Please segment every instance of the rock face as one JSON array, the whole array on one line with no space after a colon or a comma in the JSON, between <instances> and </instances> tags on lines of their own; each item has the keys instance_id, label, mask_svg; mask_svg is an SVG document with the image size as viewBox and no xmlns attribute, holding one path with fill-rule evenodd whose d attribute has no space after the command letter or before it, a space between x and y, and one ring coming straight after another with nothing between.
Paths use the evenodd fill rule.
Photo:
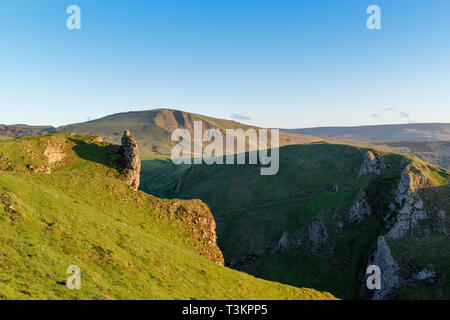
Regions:
<instances>
[{"instance_id":1,"label":"rock face","mask_svg":"<svg viewBox=\"0 0 450 320\"><path fill-rule=\"evenodd\" d=\"M423 207L423 201L412 195L405 198L404 205L399 212L395 223L388 233L388 237L392 239L401 239L406 236L409 232L414 231L418 226L420 221L427 218L427 214Z\"/></svg>"},{"instance_id":2,"label":"rock face","mask_svg":"<svg viewBox=\"0 0 450 320\"><path fill-rule=\"evenodd\" d=\"M44 156L46 157L49 164L52 165L62 160L66 157L66 155L64 151L64 145L56 143L51 140L49 140L47 144L47 146L44 152Z\"/></svg>"},{"instance_id":3,"label":"rock face","mask_svg":"<svg viewBox=\"0 0 450 320\"><path fill-rule=\"evenodd\" d=\"M328 235L327 230L325 226L320 219L315 218L308 227L306 231L300 233L294 238L298 239L294 241L294 245L298 247L303 247L308 249L312 255L316 255L322 246L323 248L326 244L328 239Z\"/></svg>"},{"instance_id":4,"label":"rock face","mask_svg":"<svg viewBox=\"0 0 450 320\"><path fill-rule=\"evenodd\" d=\"M277 245L274 249L273 252L276 253L280 253L286 250L289 246L289 242L287 233L284 233L280 239Z\"/></svg>"},{"instance_id":5,"label":"rock face","mask_svg":"<svg viewBox=\"0 0 450 320\"><path fill-rule=\"evenodd\" d=\"M66 141L56 138L58 137L53 137L48 139L46 143L46 147L43 154L45 160L43 164L38 165L40 164L30 163L25 166L31 172L36 173L51 174L53 168L58 167L61 163L67 156L67 148Z\"/></svg>"},{"instance_id":6,"label":"rock face","mask_svg":"<svg viewBox=\"0 0 450 320\"><path fill-rule=\"evenodd\" d=\"M140 179L140 175L141 163L139 155L138 146L135 140L131 136L129 130L125 131L121 141L122 142L121 149L122 154L124 159L124 167L123 173L125 177L125 181L128 186L135 190L139 189Z\"/></svg>"},{"instance_id":7,"label":"rock face","mask_svg":"<svg viewBox=\"0 0 450 320\"><path fill-rule=\"evenodd\" d=\"M446 225L445 224L446 216L447 216L445 211L441 210L437 212L437 214L439 218L439 228L442 233L446 236L448 236L449 235L447 229Z\"/></svg>"},{"instance_id":8,"label":"rock face","mask_svg":"<svg viewBox=\"0 0 450 320\"><path fill-rule=\"evenodd\" d=\"M407 165L401 174L400 181L398 187L398 194L397 201L401 201L401 197L403 197L406 193L410 193L414 192L420 188L429 187L431 184L425 175L420 171L416 172L412 172L411 165Z\"/></svg>"},{"instance_id":9,"label":"rock face","mask_svg":"<svg viewBox=\"0 0 450 320\"><path fill-rule=\"evenodd\" d=\"M381 272L381 289L375 289L372 298L374 300L383 300L388 298L395 288L399 286L400 282L400 279L398 274L399 270L399 266L392 256L391 252L383 236L379 236L377 240L377 247L373 255L369 258L368 265L375 265L379 267Z\"/></svg>"},{"instance_id":10,"label":"rock face","mask_svg":"<svg viewBox=\"0 0 450 320\"><path fill-rule=\"evenodd\" d=\"M366 193L362 190L361 190L358 196L355 200L351 207L350 207L348 224L350 225L355 224L359 224L362 222L372 214L372 211L366 199Z\"/></svg>"},{"instance_id":11,"label":"rock face","mask_svg":"<svg viewBox=\"0 0 450 320\"><path fill-rule=\"evenodd\" d=\"M402 172L401 175L397 190L395 200L400 209L397 216L396 221L388 233L388 237L392 239L401 239L411 231L414 231L418 226L420 221L427 218L427 213L424 208L424 204L419 195L416 191L419 189L430 185L430 183L422 172L413 173L408 165Z\"/></svg>"},{"instance_id":12,"label":"rock face","mask_svg":"<svg viewBox=\"0 0 450 320\"><path fill-rule=\"evenodd\" d=\"M182 224L189 232L193 241L198 245L195 246L197 253L219 265L224 265L224 259L221 251L217 244L216 226L214 218L209 208L205 203L198 199L192 200L178 200L168 201L168 207L162 208L164 212L168 212L170 220L176 219L182 222Z\"/></svg>"},{"instance_id":13,"label":"rock face","mask_svg":"<svg viewBox=\"0 0 450 320\"><path fill-rule=\"evenodd\" d=\"M414 276L414 280L424 281L425 280L432 282L433 282L437 275L437 272L431 268L430 267L426 267L423 269Z\"/></svg>"},{"instance_id":14,"label":"rock face","mask_svg":"<svg viewBox=\"0 0 450 320\"><path fill-rule=\"evenodd\" d=\"M364 175L373 173L377 174L381 173L385 168L386 170L386 166L382 158L376 156L373 152L369 151L367 151L364 156L364 160L362 165L358 174L358 178L359 178Z\"/></svg>"},{"instance_id":15,"label":"rock face","mask_svg":"<svg viewBox=\"0 0 450 320\"><path fill-rule=\"evenodd\" d=\"M446 212L437 205L430 203L430 199L424 191L432 185L431 181L427 177L420 168L407 164L401 173L397 188L393 190L393 198L389 208L393 214L385 220L387 229L387 233L377 238L377 248L370 256L368 260L368 265L377 265L381 271L381 289L370 293L370 297L375 300L391 298L398 288L406 284L418 281L425 281L431 284L437 278L438 271L431 267L426 267L416 274L411 274L411 267L406 261L396 262L386 241L394 245L400 240L410 236L426 237L433 233L439 232L448 237L445 220L446 216Z\"/></svg>"}]
</instances>

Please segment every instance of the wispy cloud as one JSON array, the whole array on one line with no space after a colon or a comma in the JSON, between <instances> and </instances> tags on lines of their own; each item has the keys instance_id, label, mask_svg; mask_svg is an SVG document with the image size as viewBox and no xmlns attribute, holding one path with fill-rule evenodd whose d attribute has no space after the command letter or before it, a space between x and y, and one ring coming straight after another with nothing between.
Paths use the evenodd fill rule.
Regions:
<instances>
[{"instance_id":1,"label":"wispy cloud","mask_svg":"<svg viewBox=\"0 0 450 320\"><path fill-rule=\"evenodd\" d=\"M248 116L240 114L233 113L232 115L231 113L231 119L236 120L247 121L252 119Z\"/></svg>"},{"instance_id":2,"label":"wispy cloud","mask_svg":"<svg viewBox=\"0 0 450 320\"><path fill-rule=\"evenodd\" d=\"M387 107L382 110L382 111L378 110L375 112L371 113L371 118L383 118L387 117L392 118L393 116L397 116L399 118L407 120L411 119L411 116L410 111L414 111L413 110L412 108L401 108ZM408 113L407 111L403 110L408 110Z\"/></svg>"},{"instance_id":3,"label":"wispy cloud","mask_svg":"<svg viewBox=\"0 0 450 320\"><path fill-rule=\"evenodd\" d=\"M410 114L406 112L402 111L400 111L398 115L399 115L399 117L407 119L410 118Z\"/></svg>"}]
</instances>

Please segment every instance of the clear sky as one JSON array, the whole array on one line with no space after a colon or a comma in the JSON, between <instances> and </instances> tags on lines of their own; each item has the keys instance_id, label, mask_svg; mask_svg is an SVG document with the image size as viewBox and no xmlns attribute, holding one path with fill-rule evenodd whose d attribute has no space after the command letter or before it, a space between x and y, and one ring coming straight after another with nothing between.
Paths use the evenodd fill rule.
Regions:
<instances>
[{"instance_id":1,"label":"clear sky","mask_svg":"<svg viewBox=\"0 0 450 320\"><path fill-rule=\"evenodd\" d=\"M0 123L16 123L60 125L88 120L119 112L160 108L173 108L223 118L243 118L242 122L269 127L299 127L419 122L450 122L450 1L446 0L328 0L46 0L0 0ZM81 8L81 30L68 30L66 26L66 8L73 3ZM381 30L370 30L366 27L367 7L373 3L381 8Z\"/></svg>"}]
</instances>

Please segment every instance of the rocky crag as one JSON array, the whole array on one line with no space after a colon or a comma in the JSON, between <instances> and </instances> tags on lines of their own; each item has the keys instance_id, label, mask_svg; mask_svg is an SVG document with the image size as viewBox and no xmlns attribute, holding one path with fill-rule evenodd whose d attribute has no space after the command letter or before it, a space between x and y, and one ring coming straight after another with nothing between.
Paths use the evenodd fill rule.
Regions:
<instances>
[{"instance_id":1,"label":"rocky crag","mask_svg":"<svg viewBox=\"0 0 450 320\"><path fill-rule=\"evenodd\" d=\"M433 182L426 174L429 166L411 162L405 162L397 180L397 186L392 190L383 190L384 194L370 195L370 185L361 190L349 209L346 224L346 228L364 227L373 218L381 220L378 236L374 245L375 249L368 253L367 263L361 270L362 277L361 281L362 285L361 293L363 297L376 300L393 298L406 287L420 285L424 283L430 286L443 270L436 270L431 263L419 271L420 267L409 261L397 261L396 255L392 252L391 247L396 247L400 244L407 247L411 238L419 241L439 238L443 245L448 242L448 221L445 205L433 202L432 194ZM333 231L317 217L304 231L297 233L296 240L290 241L290 246L306 248L313 256L320 252L324 255L332 256L336 249L336 237L328 235L342 231L342 221L336 221ZM376 178L389 168L389 162L369 151L364 156L364 160L356 178L360 179L365 175L371 175ZM367 290L365 284L368 276L365 272L366 266L377 265L381 271L381 289ZM284 240L283 250L287 250L288 246ZM280 252L280 244L278 244L276 252Z\"/></svg>"},{"instance_id":2,"label":"rocky crag","mask_svg":"<svg viewBox=\"0 0 450 320\"><path fill-rule=\"evenodd\" d=\"M187 201L179 200L180 201L171 202L169 206L163 209L169 214L169 219L176 219L182 222L185 228L187 228L191 234L191 239L201 244L197 248L197 252L204 257L220 265L224 265L224 261L222 253L217 245L216 226L214 218L206 204L199 200L191 200ZM134 190L138 190L140 182L140 176L141 164L137 142L133 138L127 129L122 138L122 143L119 149L121 155L124 163L123 176L127 185Z\"/></svg>"},{"instance_id":3,"label":"rocky crag","mask_svg":"<svg viewBox=\"0 0 450 320\"><path fill-rule=\"evenodd\" d=\"M214 262L219 265L224 265L224 259L221 251L217 244L216 225L214 218L208 206L203 202L199 200L177 200L169 202L162 207L161 208L168 213L169 220L178 220L191 235L191 240L200 244L196 248L197 252L204 257Z\"/></svg>"},{"instance_id":4,"label":"rocky crag","mask_svg":"<svg viewBox=\"0 0 450 320\"><path fill-rule=\"evenodd\" d=\"M364 299L394 299L398 297L408 297L409 288L436 288L420 290L440 292L441 297L447 297L445 280L448 270L444 261L440 267L436 263L441 257L432 255L426 248L446 248L450 244L449 233L450 222L448 218L449 203L445 186L450 177L449 172L429 165L416 159L374 150L370 151L362 149L362 161L355 172L354 185L360 187L350 206L320 211L305 225L295 231L281 233L278 242L274 242L272 246L258 252L249 252L226 262L231 266L245 271L249 270L260 276L266 275L260 266L268 261L273 264L274 259L288 261L286 272L292 270L294 257L302 255L295 268L305 269L315 261L330 264L337 276L323 281L323 287L332 290L334 281L344 273L349 273L349 277L360 277L354 284L354 290L349 282L340 284L348 286L348 292L355 290L348 297ZM377 265L381 271L381 289L368 290L366 284L367 277L366 270L371 265ZM412 297L423 298L423 292L415 296L413 290ZM348 191L339 189L333 188L334 193ZM309 274L318 272L313 267ZM285 281L282 276L272 276L275 280L279 277ZM319 277L327 277L323 274Z\"/></svg>"},{"instance_id":5,"label":"rocky crag","mask_svg":"<svg viewBox=\"0 0 450 320\"><path fill-rule=\"evenodd\" d=\"M133 189L138 190L140 182L140 176L141 164L137 142L133 138L128 130L124 132L124 134L121 140L121 144L120 151L123 157L124 163L124 167L123 174L125 179L125 183Z\"/></svg>"}]
</instances>

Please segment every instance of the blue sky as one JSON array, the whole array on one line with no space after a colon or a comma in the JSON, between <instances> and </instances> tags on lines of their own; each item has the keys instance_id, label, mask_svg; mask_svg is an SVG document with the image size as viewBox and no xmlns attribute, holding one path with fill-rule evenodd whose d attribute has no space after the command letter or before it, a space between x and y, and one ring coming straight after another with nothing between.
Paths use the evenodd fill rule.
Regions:
<instances>
[{"instance_id":1,"label":"blue sky","mask_svg":"<svg viewBox=\"0 0 450 320\"><path fill-rule=\"evenodd\" d=\"M450 0L388 1L340 0L126 0L1 0L0 8L0 123L17 123L61 125L101 117L112 113L167 107L229 119L233 114L251 119L242 122L269 127L299 127L419 122L450 122ZM366 26L366 8L372 4L380 5L382 30L369 30ZM81 30L67 30L66 25L66 8L73 3L81 8Z\"/></svg>"}]
</instances>

